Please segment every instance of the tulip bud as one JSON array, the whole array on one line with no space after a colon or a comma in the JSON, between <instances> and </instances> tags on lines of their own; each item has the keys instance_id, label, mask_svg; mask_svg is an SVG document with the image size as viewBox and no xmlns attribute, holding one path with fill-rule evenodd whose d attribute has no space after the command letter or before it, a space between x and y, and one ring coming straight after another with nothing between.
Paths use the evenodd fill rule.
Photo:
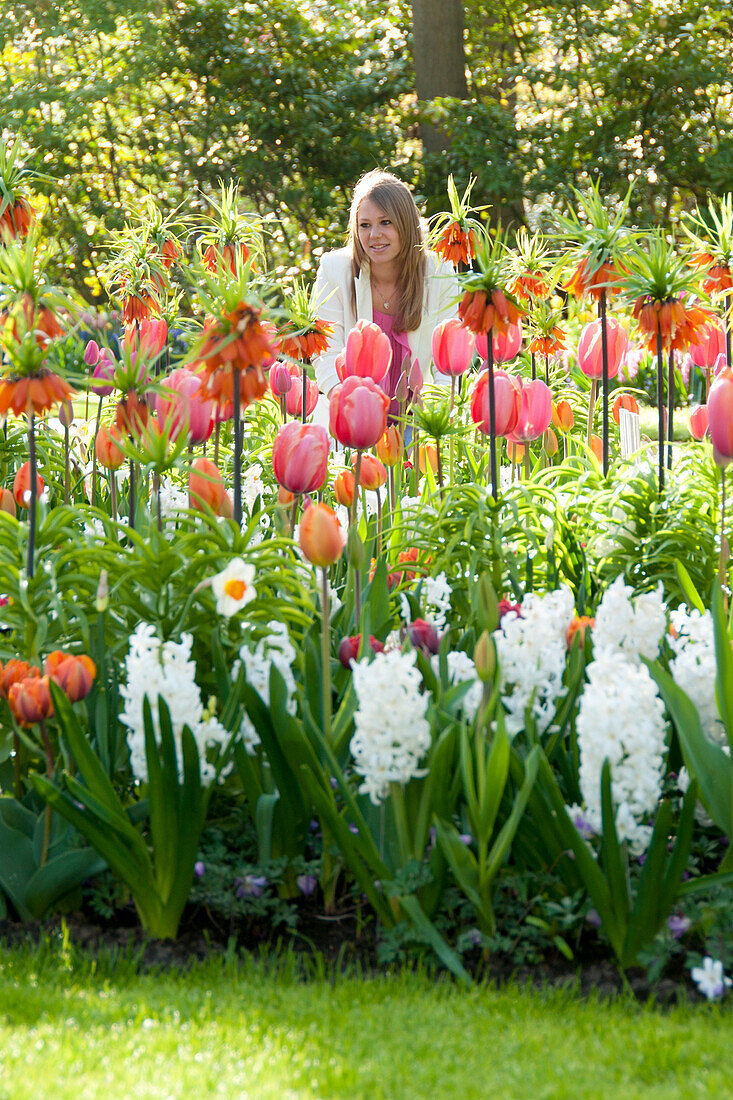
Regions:
<instances>
[{"instance_id":1,"label":"tulip bud","mask_svg":"<svg viewBox=\"0 0 733 1100\"><path fill-rule=\"evenodd\" d=\"M419 468L421 473L425 473L428 463L431 469L434 473L437 471L438 461L438 453L436 444L424 444L419 446Z\"/></svg>"},{"instance_id":2,"label":"tulip bud","mask_svg":"<svg viewBox=\"0 0 733 1100\"><path fill-rule=\"evenodd\" d=\"M543 442L544 449L546 454L551 457L558 453L558 440L552 428L548 427L544 433Z\"/></svg>"},{"instance_id":3,"label":"tulip bud","mask_svg":"<svg viewBox=\"0 0 733 1100\"><path fill-rule=\"evenodd\" d=\"M419 618L410 623L408 627L408 634L414 647L421 650L427 655L434 655L438 653L440 645L440 640L434 626L426 620Z\"/></svg>"},{"instance_id":4,"label":"tulip bud","mask_svg":"<svg viewBox=\"0 0 733 1100\"><path fill-rule=\"evenodd\" d=\"M383 485L384 485L387 479L387 472L385 467L374 455L367 453L363 453L361 459L359 478L360 487L370 491L375 491ZM357 459L356 454L351 458L355 465Z\"/></svg>"},{"instance_id":5,"label":"tulip bud","mask_svg":"<svg viewBox=\"0 0 733 1100\"><path fill-rule=\"evenodd\" d=\"M115 367L114 362L103 358L95 368L91 384L91 388L96 395L100 397L104 397L110 395L113 391L114 387L112 383L114 375Z\"/></svg>"},{"instance_id":6,"label":"tulip bud","mask_svg":"<svg viewBox=\"0 0 733 1100\"><path fill-rule=\"evenodd\" d=\"M407 373L403 371L401 372L395 391L395 399L401 404L407 401L409 390Z\"/></svg>"},{"instance_id":7,"label":"tulip bud","mask_svg":"<svg viewBox=\"0 0 733 1100\"><path fill-rule=\"evenodd\" d=\"M84 363L88 366L96 366L100 358L100 350L99 346L95 340L91 339L86 345L83 357Z\"/></svg>"},{"instance_id":8,"label":"tulip bud","mask_svg":"<svg viewBox=\"0 0 733 1100\"><path fill-rule=\"evenodd\" d=\"M590 444L592 452L600 464L602 462L603 452L603 446L602 441L598 435L594 434L591 437L591 444Z\"/></svg>"},{"instance_id":9,"label":"tulip bud","mask_svg":"<svg viewBox=\"0 0 733 1100\"><path fill-rule=\"evenodd\" d=\"M495 674L497 661L495 644L488 630L484 629L481 634L474 649L474 662L478 678L484 683L492 681Z\"/></svg>"},{"instance_id":10,"label":"tulip bud","mask_svg":"<svg viewBox=\"0 0 733 1100\"><path fill-rule=\"evenodd\" d=\"M487 573L482 573L478 581L475 600L478 623L483 630L493 631L499 627L499 606L496 593L492 583Z\"/></svg>"},{"instance_id":11,"label":"tulip bud","mask_svg":"<svg viewBox=\"0 0 733 1100\"><path fill-rule=\"evenodd\" d=\"M222 514L222 508L226 506L224 499L226 493L222 477L217 467L211 460L201 457L193 462L189 476L189 500L191 508L204 511L207 507L217 514Z\"/></svg>"},{"instance_id":12,"label":"tulip bud","mask_svg":"<svg viewBox=\"0 0 733 1100\"><path fill-rule=\"evenodd\" d=\"M341 557L346 540L344 531L332 509L323 503L317 503L306 509L301 519L299 535L299 544L305 556L312 564L324 568L333 564Z\"/></svg>"},{"instance_id":13,"label":"tulip bud","mask_svg":"<svg viewBox=\"0 0 733 1100\"><path fill-rule=\"evenodd\" d=\"M587 629L592 629L595 624L595 619L587 616L577 616L576 614L567 629L566 638L568 649L572 646L577 637L577 643L582 650L585 642L585 634Z\"/></svg>"},{"instance_id":14,"label":"tulip bud","mask_svg":"<svg viewBox=\"0 0 733 1100\"><path fill-rule=\"evenodd\" d=\"M635 398L630 394L623 393L616 396L612 408L612 415L614 422L618 425L620 422L620 410L623 408L630 412L639 414L639 405Z\"/></svg>"},{"instance_id":15,"label":"tulip bud","mask_svg":"<svg viewBox=\"0 0 733 1100\"><path fill-rule=\"evenodd\" d=\"M107 609L108 603L108 585L107 570L101 569L96 596L95 606L98 613L102 613Z\"/></svg>"},{"instance_id":16,"label":"tulip bud","mask_svg":"<svg viewBox=\"0 0 733 1100\"><path fill-rule=\"evenodd\" d=\"M567 400L563 399L554 404L552 421L554 426L561 432L565 434L573 428L574 424L574 416L572 407Z\"/></svg>"},{"instance_id":17,"label":"tulip bud","mask_svg":"<svg viewBox=\"0 0 733 1100\"><path fill-rule=\"evenodd\" d=\"M63 427L68 428L73 423L74 417L73 405L71 401L65 401L60 406L58 416L59 420Z\"/></svg>"},{"instance_id":18,"label":"tulip bud","mask_svg":"<svg viewBox=\"0 0 733 1100\"><path fill-rule=\"evenodd\" d=\"M408 382L409 388L415 396L419 394L424 384L424 380L419 360L415 359L410 368L408 376Z\"/></svg>"},{"instance_id":19,"label":"tulip bud","mask_svg":"<svg viewBox=\"0 0 733 1100\"><path fill-rule=\"evenodd\" d=\"M270 369L269 376L271 390L275 396L279 397L288 394L292 387L293 381L286 365L278 362Z\"/></svg>"},{"instance_id":20,"label":"tulip bud","mask_svg":"<svg viewBox=\"0 0 733 1100\"><path fill-rule=\"evenodd\" d=\"M351 661L357 659L361 641L361 634L344 637L340 643L338 649L338 658L343 667L347 669L351 668Z\"/></svg>"},{"instance_id":21,"label":"tulip bud","mask_svg":"<svg viewBox=\"0 0 733 1100\"><path fill-rule=\"evenodd\" d=\"M690 432L693 438L698 441L702 440L708 432L708 410L706 405L697 405L689 411L689 420Z\"/></svg>"},{"instance_id":22,"label":"tulip bud","mask_svg":"<svg viewBox=\"0 0 733 1100\"><path fill-rule=\"evenodd\" d=\"M356 525L349 528L347 548L347 554L349 562L356 569L361 571L364 567L366 558L366 554L364 544L359 535Z\"/></svg>"}]
</instances>

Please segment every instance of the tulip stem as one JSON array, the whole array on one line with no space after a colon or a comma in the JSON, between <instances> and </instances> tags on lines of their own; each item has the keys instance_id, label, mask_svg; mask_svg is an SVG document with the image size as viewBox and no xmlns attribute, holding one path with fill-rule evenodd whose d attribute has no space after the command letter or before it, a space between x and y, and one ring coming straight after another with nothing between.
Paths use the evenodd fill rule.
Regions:
<instances>
[{"instance_id":1,"label":"tulip stem","mask_svg":"<svg viewBox=\"0 0 733 1100\"><path fill-rule=\"evenodd\" d=\"M304 425L307 421L307 384L308 378L306 368L306 362L304 361L302 365L302 422Z\"/></svg>"},{"instance_id":2,"label":"tulip stem","mask_svg":"<svg viewBox=\"0 0 733 1100\"><path fill-rule=\"evenodd\" d=\"M417 426L413 425L413 486L413 495L418 497L419 493L419 434Z\"/></svg>"},{"instance_id":3,"label":"tulip stem","mask_svg":"<svg viewBox=\"0 0 733 1100\"><path fill-rule=\"evenodd\" d=\"M357 458L354 469L354 491L352 499L351 512L351 519L353 525L356 521L357 506L359 491L361 466L362 460L362 450L357 450Z\"/></svg>"},{"instance_id":4,"label":"tulip stem","mask_svg":"<svg viewBox=\"0 0 733 1100\"><path fill-rule=\"evenodd\" d=\"M298 494L295 494L293 498L290 521L290 534L291 538L294 538L295 524L297 515L298 499Z\"/></svg>"},{"instance_id":5,"label":"tulip stem","mask_svg":"<svg viewBox=\"0 0 733 1100\"><path fill-rule=\"evenodd\" d=\"M549 355L545 354L544 358L545 360L545 380L549 388L550 383L549 368Z\"/></svg>"},{"instance_id":6,"label":"tulip stem","mask_svg":"<svg viewBox=\"0 0 733 1100\"><path fill-rule=\"evenodd\" d=\"M661 330L657 321L656 345L657 359L657 390L658 412L658 433L659 437L658 450L658 471L659 491L661 495L664 488L664 442L665 438L664 421L665 408L664 403L664 380L663 357L663 347Z\"/></svg>"},{"instance_id":7,"label":"tulip stem","mask_svg":"<svg viewBox=\"0 0 733 1100\"><path fill-rule=\"evenodd\" d=\"M383 527L382 504L379 486L376 490L377 500L377 557L381 557L383 550L382 542L383 540Z\"/></svg>"},{"instance_id":8,"label":"tulip stem","mask_svg":"<svg viewBox=\"0 0 733 1100\"><path fill-rule=\"evenodd\" d=\"M135 512L135 482L136 476L135 465L132 459L129 460L129 492L128 496L129 510L129 529L134 530Z\"/></svg>"},{"instance_id":9,"label":"tulip stem","mask_svg":"<svg viewBox=\"0 0 733 1100\"><path fill-rule=\"evenodd\" d=\"M531 463L529 443L525 441L524 448L524 465L525 481L529 481L531 474Z\"/></svg>"},{"instance_id":10,"label":"tulip stem","mask_svg":"<svg viewBox=\"0 0 733 1100\"><path fill-rule=\"evenodd\" d=\"M65 503L68 507L70 500L70 465L69 442L69 427L67 423L64 427L64 495Z\"/></svg>"},{"instance_id":11,"label":"tulip stem","mask_svg":"<svg viewBox=\"0 0 733 1100\"><path fill-rule=\"evenodd\" d=\"M440 492L441 500L443 499L444 495L443 468L440 444L440 439L436 437L437 472L438 481Z\"/></svg>"},{"instance_id":12,"label":"tulip stem","mask_svg":"<svg viewBox=\"0 0 733 1100\"><path fill-rule=\"evenodd\" d=\"M675 363L674 350L670 346L668 365L668 384L667 403L668 407L667 428L667 466L671 471L672 465L672 447L674 431L673 428L673 420L675 397Z\"/></svg>"},{"instance_id":13,"label":"tulip stem","mask_svg":"<svg viewBox=\"0 0 733 1100\"><path fill-rule=\"evenodd\" d=\"M536 380L536 357L535 352L531 352L531 376L532 380Z\"/></svg>"},{"instance_id":14,"label":"tulip stem","mask_svg":"<svg viewBox=\"0 0 733 1100\"><path fill-rule=\"evenodd\" d=\"M608 415L609 381L608 346L608 341L606 311L606 292L605 287L601 292L599 303L599 314L601 322L602 366L602 461L604 478L608 474L609 462L609 419Z\"/></svg>"},{"instance_id":15,"label":"tulip stem","mask_svg":"<svg viewBox=\"0 0 733 1100\"><path fill-rule=\"evenodd\" d=\"M725 468L721 468L721 481L722 491L721 514L720 545L718 575L718 579L721 586L724 590L724 598L726 602L726 611L727 609L727 597L725 593L727 565L730 555L729 548L724 529L725 525L726 501L726 472Z\"/></svg>"},{"instance_id":16,"label":"tulip stem","mask_svg":"<svg viewBox=\"0 0 733 1100\"><path fill-rule=\"evenodd\" d=\"M37 506L37 485L35 431L35 414L31 412L28 419L28 442L30 473L30 499L28 504L29 514L29 529L27 553L27 577L32 580L34 573L34 549L36 532Z\"/></svg>"},{"instance_id":17,"label":"tulip stem","mask_svg":"<svg viewBox=\"0 0 733 1100\"><path fill-rule=\"evenodd\" d=\"M97 464L96 443L100 425L103 399L100 395L99 400L95 426L94 437L92 443L93 464L92 471L92 486L91 501L93 508L97 503Z\"/></svg>"},{"instance_id":18,"label":"tulip stem","mask_svg":"<svg viewBox=\"0 0 733 1100\"><path fill-rule=\"evenodd\" d=\"M323 732L326 743L330 742L331 732L331 692L330 640L329 587L329 575L327 567L323 567L321 571L321 656L322 710Z\"/></svg>"},{"instance_id":19,"label":"tulip stem","mask_svg":"<svg viewBox=\"0 0 733 1100\"><path fill-rule=\"evenodd\" d=\"M589 396L588 418L587 427L587 443L589 450L592 445L595 406L597 398L597 378L591 379L591 386Z\"/></svg>"},{"instance_id":20,"label":"tulip stem","mask_svg":"<svg viewBox=\"0 0 733 1100\"><path fill-rule=\"evenodd\" d=\"M394 466L390 466L389 471L389 494L390 510L392 518L391 522L394 524L394 516L396 508L395 467Z\"/></svg>"},{"instance_id":21,"label":"tulip stem","mask_svg":"<svg viewBox=\"0 0 733 1100\"><path fill-rule=\"evenodd\" d=\"M116 471L111 468L109 472L110 480L110 486L111 506L112 518L114 522L117 522L117 511L116 488Z\"/></svg>"},{"instance_id":22,"label":"tulip stem","mask_svg":"<svg viewBox=\"0 0 733 1100\"><path fill-rule=\"evenodd\" d=\"M220 434L221 426L220 421L217 420L214 436L214 463L218 468L219 460Z\"/></svg>"},{"instance_id":23,"label":"tulip stem","mask_svg":"<svg viewBox=\"0 0 733 1100\"><path fill-rule=\"evenodd\" d=\"M233 490L234 494L233 509L233 518L238 527L241 527L242 510L241 493L241 449L240 416L241 401L240 390L240 377L238 369L233 369L233 401L234 453L233 457L234 465Z\"/></svg>"},{"instance_id":24,"label":"tulip stem","mask_svg":"<svg viewBox=\"0 0 733 1100\"><path fill-rule=\"evenodd\" d=\"M13 733L13 756L14 776L15 796L18 801L22 798L23 791L22 784L22 773L20 757L20 739L16 733Z\"/></svg>"},{"instance_id":25,"label":"tulip stem","mask_svg":"<svg viewBox=\"0 0 733 1100\"><path fill-rule=\"evenodd\" d=\"M487 356L489 407L489 417L490 437L489 441L490 451L490 468L492 492L494 500L498 499L498 476L496 446L496 415L494 381L494 361L492 328L486 332L487 348Z\"/></svg>"}]
</instances>

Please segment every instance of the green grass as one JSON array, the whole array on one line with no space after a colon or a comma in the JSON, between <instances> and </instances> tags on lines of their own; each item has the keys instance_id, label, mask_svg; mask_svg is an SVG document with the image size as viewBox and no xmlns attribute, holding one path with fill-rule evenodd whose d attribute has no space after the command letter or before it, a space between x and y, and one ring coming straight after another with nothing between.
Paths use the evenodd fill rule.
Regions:
<instances>
[{"instance_id":1,"label":"green grass","mask_svg":"<svg viewBox=\"0 0 733 1100\"><path fill-rule=\"evenodd\" d=\"M175 1098L366 1100L584 1097L723 1097L733 1095L729 1063L733 1018L725 1007L687 1006L664 1012L623 1000L608 1004L581 1000L571 992L531 993L512 986L499 991L487 986L467 992L447 982L407 974L373 979L312 977L302 981L291 958L275 968L228 959L211 961L185 973L138 974L131 960L103 957L95 963L57 945L31 951L0 951L0 1100Z\"/></svg>"}]
</instances>

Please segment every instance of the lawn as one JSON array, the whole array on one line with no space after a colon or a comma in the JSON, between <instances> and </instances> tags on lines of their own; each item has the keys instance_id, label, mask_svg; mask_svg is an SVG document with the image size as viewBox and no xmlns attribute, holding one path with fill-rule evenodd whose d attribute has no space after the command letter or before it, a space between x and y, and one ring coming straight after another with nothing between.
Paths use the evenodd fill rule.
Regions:
<instances>
[{"instance_id":1,"label":"lawn","mask_svg":"<svg viewBox=\"0 0 733 1100\"><path fill-rule=\"evenodd\" d=\"M515 987L480 987L468 992L448 982L410 974L365 979L357 976L333 979L316 973L303 980L291 958L274 968L229 957L198 964L189 972L139 973L131 959L102 956L95 962L57 944L32 950L0 951L0 1100L128 1098L292 1098L356 1100L510 1097L690 1097L731 1095L729 1058L733 1024L730 1009L690 1005L664 1011L622 999L612 1003L582 1000L572 991L531 992Z\"/></svg>"}]
</instances>

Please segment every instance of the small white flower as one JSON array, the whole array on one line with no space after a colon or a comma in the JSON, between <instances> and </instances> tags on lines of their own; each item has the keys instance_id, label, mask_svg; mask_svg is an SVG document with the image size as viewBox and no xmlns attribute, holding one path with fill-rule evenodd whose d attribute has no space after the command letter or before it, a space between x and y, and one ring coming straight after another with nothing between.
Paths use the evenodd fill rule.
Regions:
<instances>
[{"instance_id":1,"label":"small white flower","mask_svg":"<svg viewBox=\"0 0 733 1100\"><path fill-rule=\"evenodd\" d=\"M620 652L631 662L638 664L641 657L652 660L657 657L660 643L666 630L666 610L661 582L656 590L633 597L633 588L624 584L623 577L618 577L606 590L596 613L593 634L594 654L597 658L601 652Z\"/></svg>"},{"instance_id":2,"label":"small white flower","mask_svg":"<svg viewBox=\"0 0 733 1100\"><path fill-rule=\"evenodd\" d=\"M713 960L711 956L705 956L701 967L692 968L691 976L701 993L709 1000L719 999L733 983L732 979L725 976L722 962L718 960Z\"/></svg>"},{"instance_id":3,"label":"small white flower","mask_svg":"<svg viewBox=\"0 0 733 1100\"><path fill-rule=\"evenodd\" d=\"M255 567L249 563L245 563L240 557L231 560L224 570L212 578L211 583L213 591L217 601L216 608L218 614L230 617L252 600L256 598L257 593L252 582L255 575Z\"/></svg>"}]
</instances>

